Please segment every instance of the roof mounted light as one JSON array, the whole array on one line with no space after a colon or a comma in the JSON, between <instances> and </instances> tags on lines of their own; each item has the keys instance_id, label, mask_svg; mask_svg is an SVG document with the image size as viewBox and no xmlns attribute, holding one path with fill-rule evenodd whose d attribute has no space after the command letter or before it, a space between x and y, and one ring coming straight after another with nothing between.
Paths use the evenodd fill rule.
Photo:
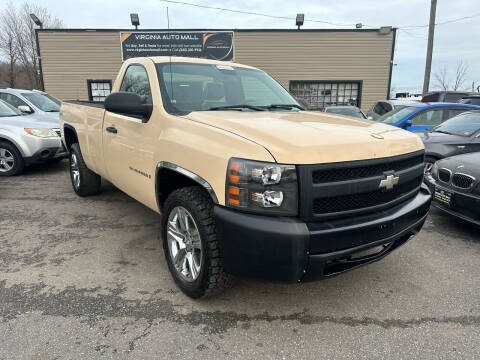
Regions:
<instances>
[{"instance_id":1,"label":"roof mounted light","mask_svg":"<svg viewBox=\"0 0 480 360\"><path fill-rule=\"evenodd\" d=\"M140 25L139 18L138 14L136 13L131 13L130 16L131 20L131 24L135 26L135 30L137 30L139 25Z\"/></svg>"},{"instance_id":2,"label":"roof mounted light","mask_svg":"<svg viewBox=\"0 0 480 360\"><path fill-rule=\"evenodd\" d=\"M304 14L297 14L296 17L296 25L300 30L300 26L303 26L304 22Z\"/></svg>"}]
</instances>

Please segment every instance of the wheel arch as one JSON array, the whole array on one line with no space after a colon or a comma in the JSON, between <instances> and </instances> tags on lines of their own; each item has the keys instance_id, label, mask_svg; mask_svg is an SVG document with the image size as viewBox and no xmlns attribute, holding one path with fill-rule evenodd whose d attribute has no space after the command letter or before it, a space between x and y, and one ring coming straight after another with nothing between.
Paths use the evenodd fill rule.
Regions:
<instances>
[{"instance_id":1,"label":"wheel arch","mask_svg":"<svg viewBox=\"0 0 480 360\"><path fill-rule=\"evenodd\" d=\"M0 133L0 141L5 141L10 143L15 146L22 156L23 157L25 157L25 153L22 147L22 145L21 147L17 141L16 141L11 137L6 134L2 133L1 135Z\"/></svg>"},{"instance_id":2,"label":"wheel arch","mask_svg":"<svg viewBox=\"0 0 480 360\"><path fill-rule=\"evenodd\" d=\"M165 161L162 161L157 164L155 178L155 194L158 208L161 212L166 199L171 192L178 189L190 186L199 186L203 188L210 197L214 204L218 204L218 199L212 186L204 179L198 175L188 170L173 163Z\"/></svg>"},{"instance_id":3,"label":"wheel arch","mask_svg":"<svg viewBox=\"0 0 480 360\"><path fill-rule=\"evenodd\" d=\"M78 142L78 136L76 131L74 127L68 124L64 124L64 141L67 151L70 151L71 145L77 142Z\"/></svg>"}]
</instances>

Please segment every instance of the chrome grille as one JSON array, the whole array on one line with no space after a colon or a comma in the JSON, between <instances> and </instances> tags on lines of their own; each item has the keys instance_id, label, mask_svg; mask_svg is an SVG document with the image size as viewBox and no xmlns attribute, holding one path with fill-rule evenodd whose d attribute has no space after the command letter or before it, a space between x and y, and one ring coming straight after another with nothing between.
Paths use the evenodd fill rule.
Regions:
<instances>
[{"instance_id":1,"label":"chrome grille","mask_svg":"<svg viewBox=\"0 0 480 360\"><path fill-rule=\"evenodd\" d=\"M451 175L451 171L447 169L441 168L443 169L439 169L438 174L439 180L443 182L448 183L450 182Z\"/></svg>"},{"instance_id":2,"label":"chrome grille","mask_svg":"<svg viewBox=\"0 0 480 360\"><path fill-rule=\"evenodd\" d=\"M475 178L469 175L461 173L455 173L452 178L452 184L457 187L460 188L464 189L468 189L472 186L475 181Z\"/></svg>"}]
</instances>

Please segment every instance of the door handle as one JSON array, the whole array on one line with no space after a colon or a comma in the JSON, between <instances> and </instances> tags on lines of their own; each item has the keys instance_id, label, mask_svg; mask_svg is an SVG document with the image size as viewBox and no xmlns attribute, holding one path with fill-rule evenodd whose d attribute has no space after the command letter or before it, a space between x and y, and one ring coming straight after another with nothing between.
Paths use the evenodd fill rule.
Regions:
<instances>
[{"instance_id":1,"label":"door handle","mask_svg":"<svg viewBox=\"0 0 480 360\"><path fill-rule=\"evenodd\" d=\"M108 132L116 134L117 133L117 129L114 127L107 127L106 130Z\"/></svg>"}]
</instances>

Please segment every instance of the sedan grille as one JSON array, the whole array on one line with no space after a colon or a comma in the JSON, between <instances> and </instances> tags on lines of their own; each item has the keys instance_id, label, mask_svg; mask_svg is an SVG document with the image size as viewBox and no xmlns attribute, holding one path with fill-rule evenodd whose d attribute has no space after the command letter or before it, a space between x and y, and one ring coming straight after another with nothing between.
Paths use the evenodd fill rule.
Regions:
<instances>
[{"instance_id":1,"label":"sedan grille","mask_svg":"<svg viewBox=\"0 0 480 360\"><path fill-rule=\"evenodd\" d=\"M449 170L445 169L439 169L438 174L439 180L443 181L441 182L449 183L450 181L451 173Z\"/></svg>"},{"instance_id":2,"label":"sedan grille","mask_svg":"<svg viewBox=\"0 0 480 360\"><path fill-rule=\"evenodd\" d=\"M452 184L457 187L464 189L469 189L473 184L475 180L475 178L469 175L464 174L460 173L455 173L452 178Z\"/></svg>"}]
</instances>

